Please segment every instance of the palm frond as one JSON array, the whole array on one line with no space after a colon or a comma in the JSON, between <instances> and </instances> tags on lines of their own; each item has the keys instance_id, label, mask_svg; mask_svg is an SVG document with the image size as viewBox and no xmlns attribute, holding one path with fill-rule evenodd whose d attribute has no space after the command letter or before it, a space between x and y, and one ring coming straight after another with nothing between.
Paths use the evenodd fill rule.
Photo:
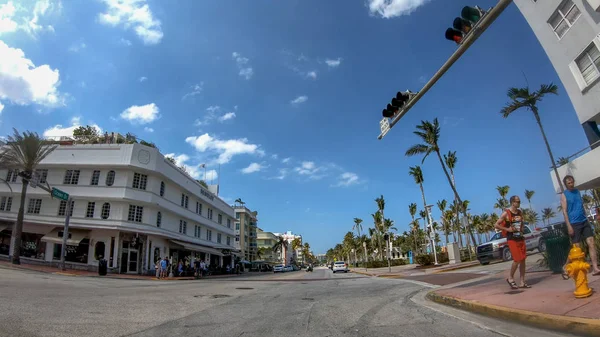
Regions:
<instances>
[{"instance_id":1,"label":"palm frond","mask_svg":"<svg viewBox=\"0 0 600 337\"><path fill-rule=\"evenodd\" d=\"M429 148L427 145L421 144L417 144L415 145L414 145L407 150L405 154L407 156L413 156L415 155L428 153Z\"/></svg>"}]
</instances>

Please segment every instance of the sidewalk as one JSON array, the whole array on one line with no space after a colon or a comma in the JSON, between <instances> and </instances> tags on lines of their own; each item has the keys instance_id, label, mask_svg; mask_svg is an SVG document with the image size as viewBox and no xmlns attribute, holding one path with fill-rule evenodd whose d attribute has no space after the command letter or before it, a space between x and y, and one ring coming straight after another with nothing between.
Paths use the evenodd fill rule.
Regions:
<instances>
[{"instance_id":1,"label":"sidewalk","mask_svg":"<svg viewBox=\"0 0 600 337\"><path fill-rule=\"evenodd\" d=\"M590 297L583 299L576 299L573 294L575 287L573 279L563 280L561 275L548 272L528 273L528 282L533 288L527 289L512 290L506 282L506 277L503 273L469 283L456 285L431 291L427 296L430 300L443 304L509 321L514 321L551 330L556 330L588 336L600 336L600 295L596 292ZM600 276L594 276L588 275L588 284L592 288L600 291Z\"/></svg>"},{"instance_id":2,"label":"sidewalk","mask_svg":"<svg viewBox=\"0 0 600 337\"><path fill-rule=\"evenodd\" d=\"M471 261L467 262L463 262L455 264L446 264L438 266L433 266L426 268L419 268L417 264L397 266L391 267L391 271L390 273L388 267L378 268L370 268L365 271L365 268L350 268L351 272L369 276L395 278L399 278L407 276L412 276L419 273L426 274L432 274L466 268L479 265L479 261Z\"/></svg>"},{"instance_id":3,"label":"sidewalk","mask_svg":"<svg viewBox=\"0 0 600 337\"><path fill-rule=\"evenodd\" d=\"M0 268L9 269L16 269L33 271L37 272L54 274L68 276L76 276L120 279L143 280L170 281L193 280L196 278L192 277L176 277L159 279L153 276L137 275L133 274L112 274L110 273L105 276L100 276L97 272L93 272L80 270L74 270L68 269L64 271L54 267L48 266L27 264L15 265L7 261L0 261ZM223 278L246 277L252 275L251 273L244 273L239 275L234 274L218 275L205 276L201 279L210 278L208 279Z\"/></svg>"}]
</instances>

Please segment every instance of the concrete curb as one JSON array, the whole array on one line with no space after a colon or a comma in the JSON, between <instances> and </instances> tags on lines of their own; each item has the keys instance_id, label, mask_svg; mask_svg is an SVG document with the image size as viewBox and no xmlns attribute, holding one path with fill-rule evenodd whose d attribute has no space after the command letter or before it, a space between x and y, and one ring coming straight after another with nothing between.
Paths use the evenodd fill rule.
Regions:
<instances>
[{"instance_id":1,"label":"concrete curb","mask_svg":"<svg viewBox=\"0 0 600 337\"><path fill-rule=\"evenodd\" d=\"M584 336L598 336L598 331L600 331L600 320L547 314L486 304L475 301L463 300L458 298L437 294L435 290L427 293L426 297L431 301L464 310L512 322L517 322L539 328Z\"/></svg>"},{"instance_id":2,"label":"concrete curb","mask_svg":"<svg viewBox=\"0 0 600 337\"><path fill-rule=\"evenodd\" d=\"M433 271L430 273L428 274L436 274L451 271L469 268L472 267L479 265L479 262L478 262L476 263L475 263L464 265L453 267L446 268L439 270Z\"/></svg>"}]
</instances>

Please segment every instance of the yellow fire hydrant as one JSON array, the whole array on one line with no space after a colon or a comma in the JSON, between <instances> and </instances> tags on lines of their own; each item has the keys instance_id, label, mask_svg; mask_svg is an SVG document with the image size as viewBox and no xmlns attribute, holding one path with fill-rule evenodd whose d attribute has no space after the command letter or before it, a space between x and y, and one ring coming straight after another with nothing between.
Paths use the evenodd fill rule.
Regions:
<instances>
[{"instance_id":1,"label":"yellow fire hydrant","mask_svg":"<svg viewBox=\"0 0 600 337\"><path fill-rule=\"evenodd\" d=\"M575 289L574 294L576 298L585 298L591 296L593 291L588 285L587 274L591 266L585 261L585 255L580 247L573 245L569 253L568 258L570 262L566 266L565 270L568 274L575 282Z\"/></svg>"}]
</instances>

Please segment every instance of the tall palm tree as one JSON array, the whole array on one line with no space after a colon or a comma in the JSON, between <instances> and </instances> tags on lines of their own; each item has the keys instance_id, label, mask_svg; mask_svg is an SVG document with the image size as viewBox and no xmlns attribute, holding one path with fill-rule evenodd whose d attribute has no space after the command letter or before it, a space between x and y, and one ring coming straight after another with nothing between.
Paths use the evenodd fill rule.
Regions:
<instances>
[{"instance_id":1,"label":"tall palm tree","mask_svg":"<svg viewBox=\"0 0 600 337\"><path fill-rule=\"evenodd\" d=\"M549 225L550 218L551 219L556 216L556 215L552 208L549 207L547 208L542 209L542 220L543 220L545 224L547 220Z\"/></svg>"},{"instance_id":2,"label":"tall palm tree","mask_svg":"<svg viewBox=\"0 0 600 337\"><path fill-rule=\"evenodd\" d=\"M489 214L485 213L483 213L479 216L483 225L485 238L486 238L486 242L489 241L490 237L489 234L492 227L493 229L493 224L491 228L490 225L490 218Z\"/></svg>"},{"instance_id":3,"label":"tall palm tree","mask_svg":"<svg viewBox=\"0 0 600 337\"><path fill-rule=\"evenodd\" d=\"M361 235L362 225L360 224L364 221L362 219L358 218L354 218L354 223L353 230L356 230L357 232L358 237L362 236Z\"/></svg>"},{"instance_id":4,"label":"tall palm tree","mask_svg":"<svg viewBox=\"0 0 600 337\"><path fill-rule=\"evenodd\" d=\"M422 195L423 205L425 210L427 205L423 186L424 179L422 170L420 166L415 166L413 167L409 167L409 175L413 177L416 184L419 185ZM430 222L428 217L426 213L425 217L423 217L425 224L424 226L427 227Z\"/></svg>"},{"instance_id":5,"label":"tall palm tree","mask_svg":"<svg viewBox=\"0 0 600 337\"><path fill-rule=\"evenodd\" d=\"M385 220L384 214L385 204L385 200L383 195L381 195L381 196L375 199L375 201L377 204L378 209L378 213L380 213L380 219L379 217L380 222L379 224L380 232L383 236L384 219ZM382 258L383 260L383 254L382 256L381 254Z\"/></svg>"},{"instance_id":6,"label":"tall palm tree","mask_svg":"<svg viewBox=\"0 0 600 337\"><path fill-rule=\"evenodd\" d=\"M28 184L30 178L41 161L54 151L58 145L52 144L40 137L37 133L26 131L21 134L15 129L13 129L13 135L9 135L6 140L0 142L0 168L17 169L22 179L22 183L20 199L20 204L17 219L13 226L11 243L13 249L12 264L20 264L21 242L24 214L24 210L26 202Z\"/></svg>"},{"instance_id":7,"label":"tall palm tree","mask_svg":"<svg viewBox=\"0 0 600 337\"><path fill-rule=\"evenodd\" d=\"M535 192L535 191L526 189L525 192L525 196L528 201L530 210L533 212L533 209L531 203L531 198L534 196Z\"/></svg>"},{"instance_id":8,"label":"tall palm tree","mask_svg":"<svg viewBox=\"0 0 600 337\"><path fill-rule=\"evenodd\" d=\"M233 202L237 205L243 205L244 203L241 198L238 198Z\"/></svg>"},{"instance_id":9,"label":"tall palm tree","mask_svg":"<svg viewBox=\"0 0 600 337\"><path fill-rule=\"evenodd\" d=\"M306 259L310 257L311 253L310 252L310 246L308 242L305 242L302 248L303 262L304 263L306 263Z\"/></svg>"},{"instance_id":10,"label":"tall palm tree","mask_svg":"<svg viewBox=\"0 0 600 337\"><path fill-rule=\"evenodd\" d=\"M283 264L287 264L287 259L286 252L288 244L288 241L282 236L278 236L278 238L276 242L273 246L272 248L273 252L281 252L281 253Z\"/></svg>"},{"instance_id":11,"label":"tall palm tree","mask_svg":"<svg viewBox=\"0 0 600 337\"><path fill-rule=\"evenodd\" d=\"M383 259L382 251L383 247L382 245L383 229L383 220L380 211L377 211L373 214L371 214L373 219L375 230L376 236L375 240L377 243L378 247L378 251L381 259Z\"/></svg>"},{"instance_id":12,"label":"tall palm tree","mask_svg":"<svg viewBox=\"0 0 600 337\"><path fill-rule=\"evenodd\" d=\"M558 88L555 84L552 83L548 84L542 84L539 90L530 92L529 87L519 88L514 87L508 89L507 94L510 100L501 110L500 112L504 118L508 118L514 111L524 108L532 112L539 127L551 161L554 173L560 187L562 194L564 191L564 187L559 175L557 168L556 163L543 127L541 121L537 104L548 94L558 95Z\"/></svg>"},{"instance_id":13,"label":"tall palm tree","mask_svg":"<svg viewBox=\"0 0 600 337\"><path fill-rule=\"evenodd\" d=\"M406 151L406 156L412 156L420 154L423 155L422 163L432 153L436 154L449 183L459 204L462 204L462 200L453 182L452 181L441 154L439 146L440 128L437 117L432 122L426 121L421 121L421 124L416 126L417 130L412 133L420 137L423 143L414 145ZM475 240L472 231L469 231L474 242ZM463 208L462 212L465 217L467 216L466 212Z\"/></svg>"},{"instance_id":14,"label":"tall palm tree","mask_svg":"<svg viewBox=\"0 0 600 337\"><path fill-rule=\"evenodd\" d=\"M450 176L453 184L456 186L454 172L458 159L456 155L456 151L447 151L449 152L442 157L444 157L444 161L446 164L450 173ZM457 221L460 222L460 214L458 213L456 214L457 218ZM456 202L456 197L454 199Z\"/></svg>"},{"instance_id":15,"label":"tall palm tree","mask_svg":"<svg viewBox=\"0 0 600 337\"><path fill-rule=\"evenodd\" d=\"M292 251L296 253L297 254L298 249L302 247L302 240L299 238L294 238L291 243L292 249Z\"/></svg>"},{"instance_id":16,"label":"tall palm tree","mask_svg":"<svg viewBox=\"0 0 600 337\"><path fill-rule=\"evenodd\" d=\"M447 203L448 202L444 199L440 200L442 201L438 200L437 203L438 209L440 210L442 218L442 227L444 230L445 226L445 223L443 219L445 211L446 211ZM448 237L449 233L444 233L445 235L445 239L446 239L445 243L448 244Z\"/></svg>"}]
</instances>

